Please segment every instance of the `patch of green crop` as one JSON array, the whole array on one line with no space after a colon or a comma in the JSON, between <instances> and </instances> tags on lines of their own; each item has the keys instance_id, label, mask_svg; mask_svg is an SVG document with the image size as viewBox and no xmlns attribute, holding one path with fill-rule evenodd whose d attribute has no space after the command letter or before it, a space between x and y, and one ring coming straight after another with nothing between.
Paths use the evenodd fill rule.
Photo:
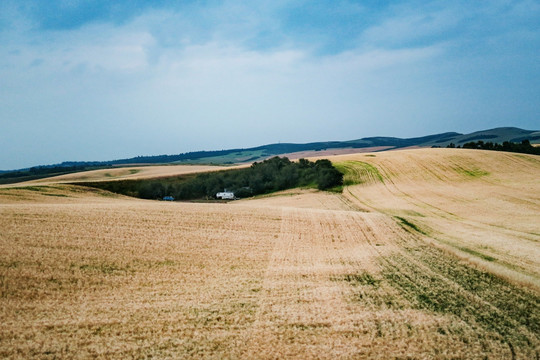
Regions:
<instances>
[{"instance_id":1,"label":"patch of green crop","mask_svg":"<svg viewBox=\"0 0 540 360\"><path fill-rule=\"evenodd\" d=\"M412 232L410 231L411 229L413 230L424 235L427 235L427 233L421 229L415 224L408 220L402 217L398 216L394 216L399 222L402 228L406 230L408 232Z\"/></svg>"},{"instance_id":2,"label":"patch of green crop","mask_svg":"<svg viewBox=\"0 0 540 360\"><path fill-rule=\"evenodd\" d=\"M43 196L56 197L69 197L68 195L62 194L46 193L42 195L45 195Z\"/></svg>"},{"instance_id":3,"label":"patch of green crop","mask_svg":"<svg viewBox=\"0 0 540 360\"><path fill-rule=\"evenodd\" d=\"M475 250L470 249L465 247L458 247L458 249L469 254L476 256L490 262L496 261L497 259L488 255L481 253Z\"/></svg>"},{"instance_id":4,"label":"patch of green crop","mask_svg":"<svg viewBox=\"0 0 540 360\"><path fill-rule=\"evenodd\" d=\"M384 183L384 179L376 167L368 163L359 161L345 161L332 164L344 175L343 182L344 186L360 184L372 182L380 182Z\"/></svg>"},{"instance_id":5,"label":"patch of green crop","mask_svg":"<svg viewBox=\"0 0 540 360\"><path fill-rule=\"evenodd\" d=\"M476 178L485 176L489 175L489 173L485 171L478 168L469 168L469 169L462 167L458 166L453 168L457 173L466 177L472 178Z\"/></svg>"},{"instance_id":6,"label":"patch of green crop","mask_svg":"<svg viewBox=\"0 0 540 360\"><path fill-rule=\"evenodd\" d=\"M408 254L397 254L381 259L383 279L393 287L416 308L454 316L474 327L478 327L486 333L495 333L505 342L529 353L533 351L540 329L540 313L539 309L540 297L533 291L516 286L487 272L471 267L439 249L424 246L420 251L406 250Z\"/></svg>"}]
</instances>

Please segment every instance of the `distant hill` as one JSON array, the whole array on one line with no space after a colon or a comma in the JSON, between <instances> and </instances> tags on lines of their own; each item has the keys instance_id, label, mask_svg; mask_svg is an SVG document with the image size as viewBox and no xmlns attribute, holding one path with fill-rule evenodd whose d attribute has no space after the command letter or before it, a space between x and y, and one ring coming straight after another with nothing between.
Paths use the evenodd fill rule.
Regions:
<instances>
[{"instance_id":1,"label":"distant hill","mask_svg":"<svg viewBox=\"0 0 540 360\"><path fill-rule=\"evenodd\" d=\"M475 142L480 141L498 143L502 143L506 141L510 142L519 143L524 140L528 140L532 143L540 143L540 131L525 130L513 127L503 127L480 131L468 134L459 134L455 137L432 143L431 145L446 146L451 142L456 145L462 145L469 142Z\"/></svg>"},{"instance_id":2,"label":"distant hill","mask_svg":"<svg viewBox=\"0 0 540 360\"><path fill-rule=\"evenodd\" d=\"M74 161L67 161L60 164L39 166L27 169L12 171L0 171L0 184L17 182L73 172L117 166L140 164L213 164L219 165L258 161L274 156L299 152L328 150L333 149L353 149L377 147L385 147L384 150L388 150L415 146L420 147L445 147L451 143L461 146L467 142L478 141L501 143L505 141L516 142L528 140L532 143L540 143L540 130L525 130L513 127L503 127L466 134L451 132L420 137L410 138L382 137L371 137L345 141L314 142L305 144L287 143L270 144L246 149L235 149L212 151L197 151L173 155L139 156L132 158L107 161L84 162Z\"/></svg>"},{"instance_id":3,"label":"distant hill","mask_svg":"<svg viewBox=\"0 0 540 360\"><path fill-rule=\"evenodd\" d=\"M204 151L192 152L175 155L141 156L133 158L100 163L88 163L88 165L119 165L169 163L186 164L232 164L257 161L273 156L306 151L316 151L334 149L352 149L376 147L389 147L385 150L415 146L426 147L438 146L445 147L451 143L459 145L472 141L489 141L499 143L506 141L517 142L527 139L533 142L540 142L540 131L534 130L525 130L513 127L504 127L475 132L470 134L463 134L451 132L413 138L379 137L370 137L346 141L338 141L316 142L302 144L288 143L271 144L245 149L235 149L215 151ZM65 162L64 166L75 166L83 164L79 162Z\"/></svg>"}]
</instances>

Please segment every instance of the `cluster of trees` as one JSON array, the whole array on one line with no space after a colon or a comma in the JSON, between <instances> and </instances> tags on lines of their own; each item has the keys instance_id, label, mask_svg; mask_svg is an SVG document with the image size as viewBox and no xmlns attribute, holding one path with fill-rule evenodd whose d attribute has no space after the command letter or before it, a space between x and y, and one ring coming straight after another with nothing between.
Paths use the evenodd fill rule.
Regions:
<instances>
[{"instance_id":1,"label":"cluster of trees","mask_svg":"<svg viewBox=\"0 0 540 360\"><path fill-rule=\"evenodd\" d=\"M531 145L529 140L524 140L520 143L515 143L506 141L501 144L490 142L479 141L475 142L469 142L464 144L462 148L502 151L522 153L540 155L540 147L535 147ZM456 148L455 144L451 143L446 148ZM461 147L458 144L457 148Z\"/></svg>"},{"instance_id":2,"label":"cluster of trees","mask_svg":"<svg viewBox=\"0 0 540 360\"><path fill-rule=\"evenodd\" d=\"M97 187L115 192L147 199L160 199L166 196L171 196L178 200L211 199L215 197L216 193L226 189L234 192L237 197L248 197L298 187L316 187L322 190L329 189L343 184L343 174L333 167L330 161L325 159L312 162L303 158L297 162L293 162L286 158L274 157L262 162L256 162L249 168L199 174L194 176L147 180L89 183L85 185Z\"/></svg>"}]
</instances>

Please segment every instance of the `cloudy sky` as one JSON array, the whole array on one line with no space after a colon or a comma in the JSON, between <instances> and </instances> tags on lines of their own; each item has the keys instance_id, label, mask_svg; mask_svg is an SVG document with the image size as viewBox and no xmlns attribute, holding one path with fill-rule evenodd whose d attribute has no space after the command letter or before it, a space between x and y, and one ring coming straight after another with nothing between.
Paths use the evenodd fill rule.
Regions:
<instances>
[{"instance_id":1,"label":"cloudy sky","mask_svg":"<svg viewBox=\"0 0 540 360\"><path fill-rule=\"evenodd\" d=\"M505 125L540 130L540 0L446 1L368 1L208 0L162 1L130 0L0 0L0 168L5 170L72 160L107 160L144 155L175 154L190 151L248 147L277 142L301 142L354 139L369 136L413 137L448 131L468 132Z\"/></svg>"}]
</instances>

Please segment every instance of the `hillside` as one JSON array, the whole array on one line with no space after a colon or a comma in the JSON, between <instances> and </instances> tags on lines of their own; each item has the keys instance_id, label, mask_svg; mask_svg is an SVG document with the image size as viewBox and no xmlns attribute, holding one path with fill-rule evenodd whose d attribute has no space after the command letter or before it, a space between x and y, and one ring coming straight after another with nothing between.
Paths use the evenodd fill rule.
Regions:
<instances>
[{"instance_id":1,"label":"hillside","mask_svg":"<svg viewBox=\"0 0 540 360\"><path fill-rule=\"evenodd\" d=\"M151 179L164 177L168 177L230 169L231 167L208 165L156 165L152 166L139 166L119 167L102 169L76 172L27 181L15 184L18 186L24 186L41 185L65 183L98 182L118 180L130 180ZM5 184L0 187L9 187L14 186L14 184Z\"/></svg>"},{"instance_id":2,"label":"hillside","mask_svg":"<svg viewBox=\"0 0 540 360\"><path fill-rule=\"evenodd\" d=\"M344 195L347 199L361 207L383 213L398 219L412 230L423 234L450 251L500 275L523 281L540 288L540 265L538 261L538 214L540 210L540 187L538 183L540 172L540 159L536 156L506 153L496 154L488 151L455 149L423 149L388 153L379 153L374 157L348 155L332 158L335 162L347 167L349 176L344 179L351 184L360 184L346 188Z\"/></svg>"},{"instance_id":3,"label":"hillside","mask_svg":"<svg viewBox=\"0 0 540 360\"><path fill-rule=\"evenodd\" d=\"M339 358L536 359L540 349L540 225L537 220L540 209L540 161L537 156L463 149L416 149L332 157L333 163L344 171L347 185L342 194L300 189L223 204L150 201L125 197L77 185L47 184L0 189L0 338L1 358L294 358Z\"/></svg>"},{"instance_id":4,"label":"hillside","mask_svg":"<svg viewBox=\"0 0 540 360\"><path fill-rule=\"evenodd\" d=\"M443 141L439 140L432 142L425 143L425 145L438 145L444 147L448 145L451 142L456 145L462 145L469 142L475 142L480 141L498 143L502 143L506 141L510 142L519 143L524 140L528 140L532 143L540 143L540 131L533 131L510 127L502 127L493 129L480 131L468 134L462 134L451 137Z\"/></svg>"}]
</instances>

